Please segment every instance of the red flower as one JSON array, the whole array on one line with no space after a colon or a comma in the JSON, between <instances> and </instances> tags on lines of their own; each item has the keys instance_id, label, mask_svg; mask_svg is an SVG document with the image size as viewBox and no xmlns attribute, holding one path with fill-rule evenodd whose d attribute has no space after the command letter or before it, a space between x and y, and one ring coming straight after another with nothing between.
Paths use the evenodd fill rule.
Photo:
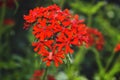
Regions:
<instances>
[{"instance_id":1,"label":"red flower","mask_svg":"<svg viewBox=\"0 0 120 80\"><path fill-rule=\"evenodd\" d=\"M49 75L47 77L48 80L57 80L53 77L55 76Z\"/></svg>"},{"instance_id":2,"label":"red flower","mask_svg":"<svg viewBox=\"0 0 120 80\"><path fill-rule=\"evenodd\" d=\"M41 78L43 75L44 74L44 70L35 70L33 75L31 79L30 77L30 80L41 80ZM54 77L54 76L48 74L47 76L47 80L56 80Z\"/></svg>"},{"instance_id":3,"label":"red flower","mask_svg":"<svg viewBox=\"0 0 120 80\"><path fill-rule=\"evenodd\" d=\"M42 76L44 72L44 70L36 70L33 75L35 77Z\"/></svg>"},{"instance_id":4,"label":"red flower","mask_svg":"<svg viewBox=\"0 0 120 80\"><path fill-rule=\"evenodd\" d=\"M52 29L51 31L51 27L47 26L42 26L42 28L40 24L38 24L34 26L33 29L33 33L37 39L44 40L47 38L50 38L53 34Z\"/></svg>"},{"instance_id":5,"label":"red flower","mask_svg":"<svg viewBox=\"0 0 120 80\"><path fill-rule=\"evenodd\" d=\"M30 10L28 15L24 15L24 20L26 21L24 27L25 28L29 28L33 23L33 35L35 36L36 40L36 42L33 42L32 46L35 47L34 50L36 52L41 55L42 58L43 56L43 61L47 63L45 64L48 66L50 66L51 62L54 62L55 66L58 67L60 63L61 65L63 62L62 60L66 54L72 53L75 51L71 48L74 44L74 46L80 46L84 43L87 43L88 41L88 37L87 28L85 24L83 24L83 20L79 20L78 18L79 16L74 17L74 16L70 14L69 10L65 9L63 12L58 6L54 5L52 5L45 8L43 7L38 7L32 10Z\"/></svg>"},{"instance_id":6,"label":"red flower","mask_svg":"<svg viewBox=\"0 0 120 80\"><path fill-rule=\"evenodd\" d=\"M48 52L44 53L44 55L42 56L46 57L42 60L47 63L45 64L48 66L50 66L52 60L53 61L54 61L55 66L58 67L60 62L61 65L63 62L64 61L60 60L64 58L64 52L62 51L56 52L56 54L54 49L52 52Z\"/></svg>"},{"instance_id":7,"label":"red flower","mask_svg":"<svg viewBox=\"0 0 120 80\"><path fill-rule=\"evenodd\" d=\"M5 19L3 23L5 25L14 25L15 23L16 22L12 19L8 18L9 19Z\"/></svg>"},{"instance_id":8,"label":"red flower","mask_svg":"<svg viewBox=\"0 0 120 80\"><path fill-rule=\"evenodd\" d=\"M32 46L36 47L34 49L35 52L39 52L37 53L40 54L46 50L45 47L44 42L42 41L38 41L40 42L34 42L33 41ZM42 51L42 52L41 53L41 51Z\"/></svg>"},{"instance_id":9,"label":"red flower","mask_svg":"<svg viewBox=\"0 0 120 80\"><path fill-rule=\"evenodd\" d=\"M45 47L47 47L51 49L52 47L51 46L53 42L53 40L48 40L50 41L44 41L34 42L33 41L32 46L36 47L34 49L35 52L39 52L37 53L42 55L42 53L47 51Z\"/></svg>"},{"instance_id":10,"label":"red flower","mask_svg":"<svg viewBox=\"0 0 120 80\"><path fill-rule=\"evenodd\" d=\"M40 8L36 7L38 8L33 9L35 10L30 10L29 15L24 15L24 20L25 18L26 22L31 23L35 22L37 19L39 13L40 15Z\"/></svg>"},{"instance_id":11,"label":"red flower","mask_svg":"<svg viewBox=\"0 0 120 80\"><path fill-rule=\"evenodd\" d=\"M74 37L72 35L68 36L68 37L63 34L60 34L56 41L60 44L57 44L59 52L60 51L64 49L62 48L65 48L65 52L66 54L69 53L73 53L73 51L70 47L70 45L74 44L72 45L74 45L75 41L74 43ZM75 39L76 43L78 43L77 39L76 41Z\"/></svg>"},{"instance_id":12,"label":"red flower","mask_svg":"<svg viewBox=\"0 0 120 80\"><path fill-rule=\"evenodd\" d=\"M104 45L104 39L102 33L101 35L101 31L100 33L97 29L93 28L88 28L89 38L89 46L95 45L98 50L102 50L102 49Z\"/></svg>"},{"instance_id":13,"label":"red flower","mask_svg":"<svg viewBox=\"0 0 120 80\"><path fill-rule=\"evenodd\" d=\"M120 44L117 44L115 48L114 47L114 52L119 52L120 50Z\"/></svg>"},{"instance_id":14,"label":"red flower","mask_svg":"<svg viewBox=\"0 0 120 80\"><path fill-rule=\"evenodd\" d=\"M83 20L79 20L78 17L80 16L76 15L75 14L75 19L72 20L72 31L74 35L75 37L76 35L76 39L80 42L78 42L78 45L82 45L84 41L84 44L85 42L87 47L88 43L88 35L89 37L88 29L85 24L83 24L84 21Z\"/></svg>"},{"instance_id":15,"label":"red flower","mask_svg":"<svg viewBox=\"0 0 120 80\"><path fill-rule=\"evenodd\" d=\"M44 70L38 70L34 71L33 77L29 80L40 80L40 79L42 76L44 72Z\"/></svg>"}]
</instances>

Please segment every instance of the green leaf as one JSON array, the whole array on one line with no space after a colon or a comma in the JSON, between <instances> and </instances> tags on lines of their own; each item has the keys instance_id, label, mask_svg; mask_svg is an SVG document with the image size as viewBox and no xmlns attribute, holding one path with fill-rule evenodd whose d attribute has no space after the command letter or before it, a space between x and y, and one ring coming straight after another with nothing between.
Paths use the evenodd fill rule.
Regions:
<instances>
[{"instance_id":1,"label":"green leaf","mask_svg":"<svg viewBox=\"0 0 120 80\"><path fill-rule=\"evenodd\" d=\"M14 0L14 1L16 8L14 12L16 14L17 11L19 7L19 5L17 1L18 0Z\"/></svg>"},{"instance_id":2,"label":"green leaf","mask_svg":"<svg viewBox=\"0 0 120 80\"><path fill-rule=\"evenodd\" d=\"M97 13L98 10L106 4L104 1L100 1L102 2L99 2L91 8L90 12L92 15L96 13Z\"/></svg>"},{"instance_id":3,"label":"green leaf","mask_svg":"<svg viewBox=\"0 0 120 80\"><path fill-rule=\"evenodd\" d=\"M76 10L83 13L87 15L92 15L96 13L97 13L97 12L100 8L106 4L104 1L101 1L99 2L95 5L87 3L81 1L81 2L72 3L70 4L71 6L72 7Z\"/></svg>"},{"instance_id":4,"label":"green leaf","mask_svg":"<svg viewBox=\"0 0 120 80\"><path fill-rule=\"evenodd\" d=\"M120 63L118 62L115 63L115 64L109 72L108 74L109 76L113 76L117 73L120 72Z\"/></svg>"},{"instance_id":5,"label":"green leaf","mask_svg":"<svg viewBox=\"0 0 120 80\"><path fill-rule=\"evenodd\" d=\"M72 3L70 4L73 9L74 7L74 10L81 12L85 14L89 14L91 7L91 5L87 3L84 3L87 5L83 5L85 4L82 2L75 2L77 3Z\"/></svg>"}]
</instances>

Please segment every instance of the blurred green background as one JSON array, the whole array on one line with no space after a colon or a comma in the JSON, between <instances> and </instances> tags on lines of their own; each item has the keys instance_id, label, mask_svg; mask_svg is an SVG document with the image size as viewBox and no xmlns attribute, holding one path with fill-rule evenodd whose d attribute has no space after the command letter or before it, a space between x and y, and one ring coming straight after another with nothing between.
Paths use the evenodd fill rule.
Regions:
<instances>
[{"instance_id":1,"label":"blurred green background","mask_svg":"<svg viewBox=\"0 0 120 80\"><path fill-rule=\"evenodd\" d=\"M116 44L120 42L120 1L118 0L0 0L0 80L29 80L33 74L34 70L39 69L36 65L40 64L38 56L35 56L35 54L31 45L31 43L34 39L31 30L24 30L23 27L24 24L23 15L28 14L29 10L34 8L38 6L48 6L52 4L56 4L60 6L63 9L68 8L71 12L71 13L80 15L80 19L84 19L86 24L90 27L97 28L103 35L105 39L105 45L102 51L97 51L100 53L99 56L102 63L103 67L108 63L109 59L111 56L114 48ZM118 57L119 53L114 55L115 56L112 62L109 67L106 71L106 73L102 73L102 71L99 72L98 66L96 65L96 61L94 53L92 50L82 49L76 48L75 55L73 55L75 58L77 64L72 65L76 68L74 69L64 70L64 65L63 65L58 68L53 67L55 66L49 67L53 70L48 72L55 76L56 80L71 80L82 80L120 80L120 70L120 57ZM109 77L110 78L105 78L103 79L100 77L106 74L110 74L105 76ZM73 76L73 73L77 74L76 78L72 79L71 76ZM77 53L79 53L81 57L76 58ZM43 64L42 68L44 68L44 62ZM86 53L88 54L83 54ZM114 65L117 64L119 65Z\"/></svg>"}]
</instances>

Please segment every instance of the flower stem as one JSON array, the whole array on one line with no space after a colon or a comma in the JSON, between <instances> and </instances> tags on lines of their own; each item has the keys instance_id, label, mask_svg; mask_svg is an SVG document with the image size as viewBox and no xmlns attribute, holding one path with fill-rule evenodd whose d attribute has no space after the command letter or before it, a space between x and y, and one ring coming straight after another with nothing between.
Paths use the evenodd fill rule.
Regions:
<instances>
[{"instance_id":1,"label":"flower stem","mask_svg":"<svg viewBox=\"0 0 120 80\"><path fill-rule=\"evenodd\" d=\"M98 51L94 48L92 48L93 53L94 51L96 61L99 69L100 73L103 72L103 68L102 64L100 60L100 56Z\"/></svg>"},{"instance_id":2,"label":"flower stem","mask_svg":"<svg viewBox=\"0 0 120 80\"><path fill-rule=\"evenodd\" d=\"M14 0L15 6L16 4L16 9L15 9L14 13L15 15L18 9L19 5L17 1L18 0Z\"/></svg>"},{"instance_id":3,"label":"flower stem","mask_svg":"<svg viewBox=\"0 0 120 80\"><path fill-rule=\"evenodd\" d=\"M0 34L0 46L2 43L1 41L3 30L2 26L3 28L3 23L5 15L6 9L6 0L4 0L3 4L2 5L0 18L0 31L1 29ZM2 50L0 48L0 54Z\"/></svg>"},{"instance_id":4,"label":"flower stem","mask_svg":"<svg viewBox=\"0 0 120 80\"><path fill-rule=\"evenodd\" d=\"M88 16L87 26L91 27L92 21L92 15L90 13Z\"/></svg>"},{"instance_id":5,"label":"flower stem","mask_svg":"<svg viewBox=\"0 0 120 80\"><path fill-rule=\"evenodd\" d=\"M67 63L66 64L66 71L70 69L70 64L71 64L70 60L71 60L69 55L70 54L66 55L66 59Z\"/></svg>"},{"instance_id":6,"label":"flower stem","mask_svg":"<svg viewBox=\"0 0 120 80\"><path fill-rule=\"evenodd\" d=\"M48 69L48 67L46 67L45 72L43 76L43 79L41 80L45 80L47 75Z\"/></svg>"},{"instance_id":7,"label":"flower stem","mask_svg":"<svg viewBox=\"0 0 120 80\"><path fill-rule=\"evenodd\" d=\"M63 5L64 7L65 0L61 0L60 5L61 9L63 9Z\"/></svg>"},{"instance_id":8,"label":"flower stem","mask_svg":"<svg viewBox=\"0 0 120 80\"><path fill-rule=\"evenodd\" d=\"M111 57L110 55L110 57L108 61L105 69L106 69L106 72L109 67L112 61L115 56L115 54L113 50Z\"/></svg>"},{"instance_id":9,"label":"flower stem","mask_svg":"<svg viewBox=\"0 0 120 80\"><path fill-rule=\"evenodd\" d=\"M78 68L75 66L79 66L79 64L80 62L81 64L84 59L87 52L87 51L82 45L79 49L79 50L76 55L74 61L74 63L73 63L76 68ZM80 70L80 67L79 68Z\"/></svg>"},{"instance_id":10,"label":"flower stem","mask_svg":"<svg viewBox=\"0 0 120 80\"><path fill-rule=\"evenodd\" d=\"M1 16L0 21L0 27L2 27L5 15L6 9L6 0L5 0L2 5L1 15L0 16Z\"/></svg>"}]
</instances>

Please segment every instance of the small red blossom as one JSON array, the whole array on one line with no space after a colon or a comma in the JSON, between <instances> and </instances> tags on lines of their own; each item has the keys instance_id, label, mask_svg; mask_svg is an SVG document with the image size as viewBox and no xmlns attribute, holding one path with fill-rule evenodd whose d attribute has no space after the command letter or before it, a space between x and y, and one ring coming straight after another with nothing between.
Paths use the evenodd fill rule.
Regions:
<instances>
[{"instance_id":1,"label":"small red blossom","mask_svg":"<svg viewBox=\"0 0 120 80\"><path fill-rule=\"evenodd\" d=\"M69 36L68 37L63 34L59 35L59 37L57 38L57 40L56 40L59 44L56 45L58 46L58 50L61 51L62 49L65 48L65 53L67 54L67 53L73 53L73 50L70 48L70 45L72 45L72 44L74 45L74 42L73 41L74 41L74 37L71 35ZM76 40L77 41L77 40ZM78 43L78 42L77 43Z\"/></svg>"},{"instance_id":2,"label":"small red blossom","mask_svg":"<svg viewBox=\"0 0 120 80\"><path fill-rule=\"evenodd\" d=\"M47 80L57 80L53 77L55 76L49 75L47 76Z\"/></svg>"},{"instance_id":3,"label":"small red blossom","mask_svg":"<svg viewBox=\"0 0 120 80\"><path fill-rule=\"evenodd\" d=\"M55 66L58 67L60 62L61 65L63 62L61 59L64 59L64 52L60 51L56 53L55 54L55 50L52 51L54 52L48 52L44 53L44 55L42 56L46 57L42 60L47 63L45 64L48 66L50 66L52 60L53 61L54 61Z\"/></svg>"},{"instance_id":4,"label":"small red blossom","mask_svg":"<svg viewBox=\"0 0 120 80\"><path fill-rule=\"evenodd\" d=\"M58 67L60 63L61 65L63 62L62 60L66 57L64 56L70 53L72 53L75 51L71 48L74 46L80 46L84 43L88 44L88 35L87 30L88 30L86 26L83 22L84 22L83 20L79 20L79 15L73 16L68 9L63 10L63 11L56 5L50 5L52 6L44 7L38 7L32 10L30 10L28 15L24 15L24 21L25 19L24 28L27 29L33 24L33 30L32 32L35 37L36 41L32 43L33 48L34 46L34 51L36 52L43 57L43 62L46 62L46 65L49 66L51 65L51 62L54 62L55 66Z\"/></svg>"},{"instance_id":5,"label":"small red blossom","mask_svg":"<svg viewBox=\"0 0 120 80\"><path fill-rule=\"evenodd\" d=\"M50 38L53 34L52 29L51 31L51 27L47 26L40 27L42 26L38 24L39 25L35 25L33 28L33 33L35 36L37 38L41 40L43 40L47 38Z\"/></svg>"},{"instance_id":6,"label":"small red blossom","mask_svg":"<svg viewBox=\"0 0 120 80\"><path fill-rule=\"evenodd\" d=\"M36 70L33 75L35 77L42 76L44 72L44 70Z\"/></svg>"},{"instance_id":7,"label":"small red blossom","mask_svg":"<svg viewBox=\"0 0 120 80\"><path fill-rule=\"evenodd\" d=\"M5 25L14 25L15 23L16 22L12 19L8 18L9 19L5 19L3 23Z\"/></svg>"},{"instance_id":8,"label":"small red blossom","mask_svg":"<svg viewBox=\"0 0 120 80\"><path fill-rule=\"evenodd\" d=\"M42 55L44 52L48 51L46 49L46 47L47 47L51 49L51 46L53 42L53 40L48 40L50 41L43 41L33 42L32 45L34 48L35 46L34 51L37 52L39 52L37 53Z\"/></svg>"},{"instance_id":9,"label":"small red blossom","mask_svg":"<svg viewBox=\"0 0 120 80\"><path fill-rule=\"evenodd\" d=\"M118 43L114 49L114 52L119 52L120 50L120 43L119 44Z\"/></svg>"},{"instance_id":10,"label":"small red blossom","mask_svg":"<svg viewBox=\"0 0 120 80\"><path fill-rule=\"evenodd\" d=\"M98 50L102 50L104 45L104 39L102 33L97 30L98 29L92 28L88 28L89 38L89 46L95 45Z\"/></svg>"},{"instance_id":11,"label":"small red blossom","mask_svg":"<svg viewBox=\"0 0 120 80\"><path fill-rule=\"evenodd\" d=\"M31 80L41 80L42 77L44 73L44 70L35 70L33 76L32 74L32 78L29 79ZM47 78L47 80L56 80L54 76L53 75L49 75L48 73Z\"/></svg>"},{"instance_id":12,"label":"small red blossom","mask_svg":"<svg viewBox=\"0 0 120 80\"><path fill-rule=\"evenodd\" d=\"M39 78L41 78L44 72L44 70L35 70L33 76L30 80L42 80Z\"/></svg>"}]
</instances>

